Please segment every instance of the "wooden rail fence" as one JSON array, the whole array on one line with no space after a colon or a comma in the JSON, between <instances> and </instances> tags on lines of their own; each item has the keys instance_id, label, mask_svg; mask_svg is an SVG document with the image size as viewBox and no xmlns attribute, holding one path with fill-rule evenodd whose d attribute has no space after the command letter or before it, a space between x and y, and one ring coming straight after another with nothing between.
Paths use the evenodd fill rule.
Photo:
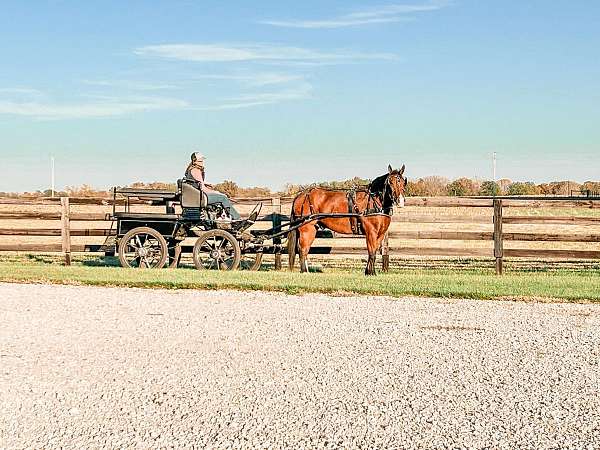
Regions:
<instances>
[{"instance_id":1,"label":"wooden rail fence","mask_svg":"<svg viewBox=\"0 0 600 450\"><path fill-rule=\"evenodd\" d=\"M393 216L393 223L380 250L383 267L388 268L390 255L415 256L487 257L495 259L496 273L502 274L504 258L529 258L600 259L600 250L587 247L579 249L535 248L504 248L505 242L564 242L588 244L600 243L600 217L586 217L571 215L561 215L531 216L518 214L519 208L600 208L600 200L575 198L494 198L406 198L406 206L422 208L488 208L491 213L482 215L454 214L415 214L413 209L408 213L400 212ZM60 205L60 211L11 211L0 210L0 220L33 222L40 221L58 221L61 227L51 228L41 227L13 228L4 226L0 227L0 236L41 236L60 237L60 243L3 243L0 239L0 251L61 252L64 256L66 264L70 264L72 252L99 251L100 245L73 244L72 237L105 237L111 235L111 230L105 227L71 228L73 222L105 222L110 220L110 213L71 212L71 205L108 205L111 201L104 199L81 199L64 197L59 199L28 200L0 199L0 204L27 207L38 205ZM365 255L364 237L331 234L341 245L315 245L311 253L323 255ZM236 199L237 205L252 205L259 201L271 204L271 214L262 219L270 221L272 227L279 227L288 219L282 211L289 210L291 198L272 198L268 199ZM409 240L460 241L485 241L493 243L490 248L474 247L432 247L392 245L389 240ZM547 225L589 227L589 232L560 232L554 233L538 232L507 231L505 225ZM456 224L459 228L466 224L492 227L487 231L421 230L402 230L403 224L443 225ZM277 251L275 255L275 268L281 269L281 252ZM348 239L358 239L356 246ZM517 214L505 214L516 210Z\"/></svg>"}]
</instances>

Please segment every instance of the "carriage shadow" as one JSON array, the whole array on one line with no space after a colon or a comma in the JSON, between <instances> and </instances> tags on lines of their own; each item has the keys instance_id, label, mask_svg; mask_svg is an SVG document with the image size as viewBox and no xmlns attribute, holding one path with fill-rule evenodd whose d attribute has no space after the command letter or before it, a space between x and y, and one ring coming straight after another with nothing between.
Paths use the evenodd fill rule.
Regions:
<instances>
[{"instance_id":1,"label":"carriage shadow","mask_svg":"<svg viewBox=\"0 0 600 450\"><path fill-rule=\"evenodd\" d=\"M85 259L82 263L83 266L96 267L120 267L120 263L118 258L113 256L106 256L104 257L100 257L93 259Z\"/></svg>"}]
</instances>

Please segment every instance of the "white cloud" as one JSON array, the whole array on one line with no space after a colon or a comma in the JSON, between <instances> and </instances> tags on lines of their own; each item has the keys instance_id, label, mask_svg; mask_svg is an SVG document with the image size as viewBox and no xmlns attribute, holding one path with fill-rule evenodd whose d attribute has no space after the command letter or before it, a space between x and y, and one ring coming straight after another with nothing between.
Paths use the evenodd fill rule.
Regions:
<instances>
[{"instance_id":1,"label":"white cloud","mask_svg":"<svg viewBox=\"0 0 600 450\"><path fill-rule=\"evenodd\" d=\"M412 20L407 14L438 10L448 5L448 1L442 0L433 0L428 2L420 4L394 4L355 12L331 18L318 20L264 20L259 23L280 27L315 29L322 28L337 28L380 23L388 23Z\"/></svg>"},{"instance_id":2,"label":"white cloud","mask_svg":"<svg viewBox=\"0 0 600 450\"><path fill-rule=\"evenodd\" d=\"M296 81L300 81L305 79L304 75L300 75L281 73L256 73L234 74L212 74L200 75L193 77L196 79L221 80L238 82L248 86L253 86L255 87L271 85L276 85L290 83Z\"/></svg>"},{"instance_id":3,"label":"white cloud","mask_svg":"<svg viewBox=\"0 0 600 450\"><path fill-rule=\"evenodd\" d=\"M148 91L159 90L165 90L178 89L178 86L171 84L162 84L123 80L82 80L82 83L90 86L105 87L120 88L130 90Z\"/></svg>"},{"instance_id":4,"label":"white cloud","mask_svg":"<svg viewBox=\"0 0 600 450\"><path fill-rule=\"evenodd\" d=\"M64 104L54 103L27 102L7 101L0 100L0 114L10 115L25 116L41 119L49 120L72 119L117 116L138 112L183 109L190 107L188 103L182 100L166 98L132 98L130 99L107 99L97 102Z\"/></svg>"},{"instance_id":5,"label":"white cloud","mask_svg":"<svg viewBox=\"0 0 600 450\"><path fill-rule=\"evenodd\" d=\"M312 91L312 86L308 83L303 83L296 87L276 92L244 94L226 99L224 103L217 105L199 108L201 110L222 110L246 108L263 105L269 105L289 101L300 100L310 98Z\"/></svg>"},{"instance_id":6,"label":"white cloud","mask_svg":"<svg viewBox=\"0 0 600 450\"><path fill-rule=\"evenodd\" d=\"M340 28L352 26L381 23L389 23L409 20L409 19L396 16L364 18L353 18L349 16L341 16L343 17L325 20L273 20L261 21L260 23L279 27L296 28L316 29L319 28Z\"/></svg>"},{"instance_id":7,"label":"white cloud","mask_svg":"<svg viewBox=\"0 0 600 450\"><path fill-rule=\"evenodd\" d=\"M186 61L207 62L271 61L308 62L323 62L327 63L338 62L346 62L356 60L373 60L377 59L388 60L397 60L397 55L386 53L357 53L335 52L323 52L304 48L262 44L166 44L164 45L154 45L137 48L134 52L138 55Z\"/></svg>"}]
</instances>

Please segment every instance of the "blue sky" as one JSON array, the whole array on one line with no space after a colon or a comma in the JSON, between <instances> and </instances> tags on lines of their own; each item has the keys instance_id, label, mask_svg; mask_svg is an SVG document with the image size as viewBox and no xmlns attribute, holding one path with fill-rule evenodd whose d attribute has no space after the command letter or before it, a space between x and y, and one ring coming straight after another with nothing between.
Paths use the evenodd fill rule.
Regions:
<instances>
[{"instance_id":1,"label":"blue sky","mask_svg":"<svg viewBox=\"0 0 600 450\"><path fill-rule=\"evenodd\" d=\"M317 180L375 176L384 172L389 162L396 167L406 162L408 178L432 175L491 178L491 152L498 152L498 176L519 180L570 179L580 181L600 178L600 1L516 1L436 0L392 1L169 1L4 1L0 2L0 191L41 189L49 185L49 155L56 157L58 187L87 183L99 187L142 181L175 181L182 173L192 150L206 154L209 181L232 179L243 185L266 185L277 189L286 182L303 183Z\"/></svg>"}]
</instances>

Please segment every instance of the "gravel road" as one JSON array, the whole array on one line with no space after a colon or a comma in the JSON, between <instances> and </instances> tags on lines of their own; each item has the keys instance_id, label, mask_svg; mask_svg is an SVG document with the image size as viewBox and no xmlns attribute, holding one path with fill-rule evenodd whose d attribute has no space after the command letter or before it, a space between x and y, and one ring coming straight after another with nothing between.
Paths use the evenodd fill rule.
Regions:
<instances>
[{"instance_id":1,"label":"gravel road","mask_svg":"<svg viewBox=\"0 0 600 450\"><path fill-rule=\"evenodd\" d=\"M0 284L0 448L156 448L160 447L191 448L337 448L600 448L600 305L358 297L295 296L258 292L210 291L176 291L37 285Z\"/></svg>"}]
</instances>

